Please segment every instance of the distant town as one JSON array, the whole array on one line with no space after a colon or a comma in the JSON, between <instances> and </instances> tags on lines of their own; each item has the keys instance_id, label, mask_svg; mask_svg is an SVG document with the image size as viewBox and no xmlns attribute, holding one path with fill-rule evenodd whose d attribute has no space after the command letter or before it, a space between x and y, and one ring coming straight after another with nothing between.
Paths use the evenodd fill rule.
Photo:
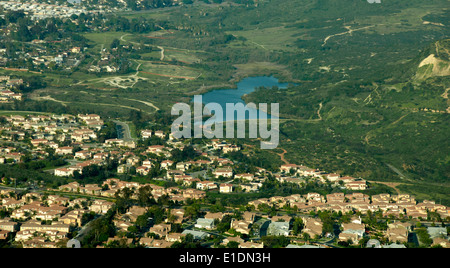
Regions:
<instances>
[{"instance_id":1,"label":"distant town","mask_svg":"<svg viewBox=\"0 0 450 268\"><path fill-rule=\"evenodd\" d=\"M41 170L42 177L18 178L1 169L0 245L5 247L44 248L66 247L77 241L83 246L103 247L127 247L172 248L186 246L256 248L279 247L291 248L328 247L449 247L448 225L450 209L434 200L419 200L408 194L377 193L368 195L373 185L362 178L355 178L296 164L282 164L276 173L257 167L254 172L240 173L239 163L228 156L249 151L253 149L224 140L210 140L194 143L190 140L176 140L170 133L157 129L142 129L135 138L126 138L130 133L112 138L105 135L105 129L117 132L116 125L111 128L108 121L95 114L50 114L25 112L21 114L6 114L1 117L1 136L0 161L3 167L21 167L27 170ZM90 231L103 226L100 237L90 237ZM240 203L233 204L226 201L241 196ZM56 185L44 176L61 179ZM327 194L320 193L325 186L330 190ZM285 191L270 192L279 187ZM6 87L11 80L5 77ZM304 193L291 193L296 190Z\"/></svg>"}]
</instances>

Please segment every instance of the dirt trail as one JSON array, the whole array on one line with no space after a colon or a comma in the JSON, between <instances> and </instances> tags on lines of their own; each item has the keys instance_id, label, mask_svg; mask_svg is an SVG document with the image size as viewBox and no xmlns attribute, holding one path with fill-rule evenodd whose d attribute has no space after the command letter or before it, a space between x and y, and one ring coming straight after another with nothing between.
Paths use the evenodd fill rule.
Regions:
<instances>
[{"instance_id":1,"label":"dirt trail","mask_svg":"<svg viewBox=\"0 0 450 268\"><path fill-rule=\"evenodd\" d=\"M127 99L130 100L140 102L155 109L156 111L160 110L159 108L152 103L150 102L140 100L132 99Z\"/></svg>"},{"instance_id":2,"label":"dirt trail","mask_svg":"<svg viewBox=\"0 0 450 268\"><path fill-rule=\"evenodd\" d=\"M405 117L411 113L407 113L409 114L406 114L402 116L394 122L390 124L393 124L391 125L396 124L400 121Z\"/></svg>"},{"instance_id":3,"label":"dirt trail","mask_svg":"<svg viewBox=\"0 0 450 268\"><path fill-rule=\"evenodd\" d=\"M319 120L323 120L322 119L320 112L323 106L323 104L321 103L319 104L319 108L317 112L317 113Z\"/></svg>"},{"instance_id":4,"label":"dirt trail","mask_svg":"<svg viewBox=\"0 0 450 268\"><path fill-rule=\"evenodd\" d=\"M280 153L276 153L279 157L280 155L281 160L286 164L290 164L290 162L286 160L284 155L288 152L285 149L281 148L280 149L284 152ZM256 147L255 146L247 144L243 144L246 146L252 148Z\"/></svg>"},{"instance_id":5,"label":"dirt trail","mask_svg":"<svg viewBox=\"0 0 450 268\"><path fill-rule=\"evenodd\" d=\"M189 80L193 80L197 78L193 77L179 76L170 75L160 74L148 72L140 71L143 73L153 75L165 77L174 78L184 79Z\"/></svg>"},{"instance_id":6,"label":"dirt trail","mask_svg":"<svg viewBox=\"0 0 450 268\"><path fill-rule=\"evenodd\" d=\"M282 161L286 164L290 164L289 161L288 162L285 158L285 154L288 152L284 149L282 149L283 151L283 153L276 154L279 155Z\"/></svg>"},{"instance_id":7,"label":"dirt trail","mask_svg":"<svg viewBox=\"0 0 450 268\"><path fill-rule=\"evenodd\" d=\"M399 189L395 188L403 183L388 182L372 181L367 181L371 183L383 184L394 189L397 193L397 194L401 194L401 191Z\"/></svg>"},{"instance_id":8,"label":"dirt trail","mask_svg":"<svg viewBox=\"0 0 450 268\"><path fill-rule=\"evenodd\" d=\"M161 51L160 61L163 61L165 57L165 52L164 47L160 46L157 46Z\"/></svg>"},{"instance_id":9,"label":"dirt trail","mask_svg":"<svg viewBox=\"0 0 450 268\"><path fill-rule=\"evenodd\" d=\"M289 160L288 162L284 156L287 152L285 149L281 148L279 149L284 150L282 151L284 152L277 154L281 159L281 161L287 165L291 164L289 162Z\"/></svg>"},{"instance_id":10,"label":"dirt trail","mask_svg":"<svg viewBox=\"0 0 450 268\"><path fill-rule=\"evenodd\" d=\"M48 100L60 103L64 106L67 106L67 104L74 103L81 103L79 102L71 102L63 101L55 99L49 95L47 96L30 96L31 99L40 101L44 100ZM95 105L108 106L125 108L138 111L140 111L142 110L134 107L132 107L123 105L104 103L94 103L82 102L85 104ZM156 106L153 108L158 109Z\"/></svg>"},{"instance_id":11,"label":"dirt trail","mask_svg":"<svg viewBox=\"0 0 450 268\"><path fill-rule=\"evenodd\" d=\"M140 81L149 80L148 78L142 77L139 76L139 69L142 64L140 62L136 68L136 73L128 76L116 76L110 77L96 78L78 82L79 83L73 84L76 85L86 85L90 83L100 83L100 82L111 86L120 88L124 89L128 88L132 88Z\"/></svg>"},{"instance_id":12,"label":"dirt trail","mask_svg":"<svg viewBox=\"0 0 450 268\"><path fill-rule=\"evenodd\" d=\"M49 95L45 96L34 96L30 97L31 99L40 101L43 100L48 100L60 103L64 106L67 106L67 103L70 103L68 102L66 102L55 99Z\"/></svg>"}]
</instances>

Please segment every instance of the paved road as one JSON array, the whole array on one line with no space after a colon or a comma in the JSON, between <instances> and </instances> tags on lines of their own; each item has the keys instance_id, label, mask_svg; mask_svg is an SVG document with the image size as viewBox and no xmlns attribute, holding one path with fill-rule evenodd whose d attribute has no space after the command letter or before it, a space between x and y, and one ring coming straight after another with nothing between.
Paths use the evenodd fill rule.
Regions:
<instances>
[{"instance_id":1,"label":"paved road","mask_svg":"<svg viewBox=\"0 0 450 268\"><path fill-rule=\"evenodd\" d=\"M1 184L0 189L8 190L17 191L24 191L28 189L26 188L17 188L8 186L4 186L2 185Z\"/></svg>"},{"instance_id":2,"label":"paved road","mask_svg":"<svg viewBox=\"0 0 450 268\"><path fill-rule=\"evenodd\" d=\"M104 215L102 215L100 216L95 218L84 225L79 231L76 237L74 238L77 239L78 241L82 241L84 236L91 230L93 222L98 219L104 217Z\"/></svg>"},{"instance_id":3,"label":"paved road","mask_svg":"<svg viewBox=\"0 0 450 268\"><path fill-rule=\"evenodd\" d=\"M115 120L116 121L113 121L115 124L121 126L121 127L123 131L120 133L118 133L119 139L123 139L125 141L131 141L134 139L131 137L131 133L128 124L124 122Z\"/></svg>"}]
</instances>

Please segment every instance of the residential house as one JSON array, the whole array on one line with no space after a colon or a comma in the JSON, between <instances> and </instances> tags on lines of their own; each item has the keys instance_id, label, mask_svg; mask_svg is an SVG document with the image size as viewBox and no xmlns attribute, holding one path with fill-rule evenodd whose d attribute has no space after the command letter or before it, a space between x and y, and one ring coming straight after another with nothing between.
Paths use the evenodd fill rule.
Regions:
<instances>
[{"instance_id":1,"label":"residential house","mask_svg":"<svg viewBox=\"0 0 450 268\"><path fill-rule=\"evenodd\" d=\"M183 237L187 236L186 235L181 233L169 233L168 235L167 233L165 240L169 242L182 242Z\"/></svg>"},{"instance_id":2,"label":"residential house","mask_svg":"<svg viewBox=\"0 0 450 268\"><path fill-rule=\"evenodd\" d=\"M78 159L85 160L91 158L92 154L87 150L83 150L81 151L75 152L75 156L74 157Z\"/></svg>"},{"instance_id":3,"label":"residential house","mask_svg":"<svg viewBox=\"0 0 450 268\"><path fill-rule=\"evenodd\" d=\"M268 235L281 236L288 236L290 232L289 229L289 222L282 222L272 221L269 225L267 229L267 233Z\"/></svg>"},{"instance_id":4,"label":"residential house","mask_svg":"<svg viewBox=\"0 0 450 268\"><path fill-rule=\"evenodd\" d=\"M262 243L246 242L241 243L238 247L241 248L264 248L264 244Z\"/></svg>"},{"instance_id":5,"label":"residential house","mask_svg":"<svg viewBox=\"0 0 450 268\"><path fill-rule=\"evenodd\" d=\"M401 243L408 242L408 237L409 233L411 230L411 224L409 223L395 222L394 223L390 223L388 224L388 228L386 232L387 237L390 242Z\"/></svg>"},{"instance_id":6,"label":"residential house","mask_svg":"<svg viewBox=\"0 0 450 268\"><path fill-rule=\"evenodd\" d=\"M177 223L180 224L184 221L185 217L184 218L185 210L183 209L171 209L170 212L171 217L170 221L173 223ZM166 219L166 222L170 220L168 219Z\"/></svg>"},{"instance_id":7,"label":"residential house","mask_svg":"<svg viewBox=\"0 0 450 268\"><path fill-rule=\"evenodd\" d=\"M5 219L0 219L0 230L11 232L15 232L19 230L19 224L16 222L12 221L8 218L3 218Z\"/></svg>"},{"instance_id":8,"label":"residential house","mask_svg":"<svg viewBox=\"0 0 450 268\"><path fill-rule=\"evenodd\" d=\"M219 185L221 186L220 187L219 192L222 193L231 193L233 190L233 185L231 184L223 183Z\"/></svg>"},{"instance_id":9,"label":"residential house","mask_svg":"<svg viewBox=\"0 0 450 268\"><path fill-rule=\"evenodd\" d=\"M313 238L317 236L321 236L323 232L322 230L323 228L323 224L321 220L319 219L312 218L302 217L302 219L304 223L304 228L302 229L302 233L306 233L307 234L311 237Z\"/></svg>"},{"instance_id":10,"label":"residential house","mask_svg":"<svg viewBox=\"0 0 450 268\"><path fill-rule=\"evenodd\" d=\"M59 155L71 155L73 152L73 147L67 146L65 147L60 147L55 150L55 153Z\"/></svg>"},{"instance_id":11,"label":"residential house","mask_svg":"<svg viewBox=\"0 0 450 268\"><path fill-rule=\"evenodd\" d=\"M239 244L244 243L244 240L238 236L236 237L226 237L222 240L221 245L227 246L229 242L235 242Z\"/></svg>"},{"instance_id":12,"label":"residential house","mask_svg":"<svg viewBox=\"0 0 450 268\"><path fill-rule=\"evenodd\" d=\"M254 177L254 175L252 174L245 173L243 174L237 174L236 173L235 178L238 179L246 181L253 181Z\"/></svg>"},{"instance_id":13,"label":"residential house","mask_svg":"<svg viewBox=\"0 0 450 268\"><path fill-rule=\"evenodd\" d=\"M142 175L140 176L144 176L148 175L148 174L150 170L148 167L144 166L140 166L136 168L136 173Z\"/></svg>"},{"instance_id":14,"label":"residential house","mask_svg":"<svg viewBox=\"0 0 450 268\"><path fill-rule=\"evenodd\" d=\"M163 131L155 131L154 135L157 137L161 138L165 138L165 135Z\"/></svg>"},{"instance_id":15,"label":"residential house","mask_svg":"<svg viewBox=\"0 0 450 268\"><path fill-rule=\"evenodd\" d=\"M54 175L57 176L66 177L75 175L74 174L75 169L74 171L74 169L66 168L58 168L54 170Z\"/></svg>"},{"instance_id":16,"label":"residential house","mask_svg":"<svg viewBox=\"0 0 450 268\"><path fill-rule=\"evenodd\" d=\"M202 190L211 190L216 189L218 188L216 183L208 181L199 181L201 182L197 182L196 187L197 189Z\"/></svg>"},{"instance_id":17,"label":"residential house","mask_svg":"<svg viewBox=\"0 0 450 268\"><path fill-rule=\"evenodd\" d=\"M251 223L247 222L249 221L241 220L237 220L233 218L231 221L231 223L230 227L236 231L237 232L243 234L250 234L251 228Z\"/></svg>"},{"instance_id":18,"label":"residential house","mask_svg":"<svg viewBox=\"0 0 450 268\"><path fill-rule=\"evenodd\" d=\"M147 139L151 137L152 135L152 131L150 130L142 130L141 133L141 138L143 139Z\"/></svg>"},{"instance_id":19,"label":"residential house","mask_svg":"<svg viewBox=\"0 0 450 268\"><path fill-rule=\"evenodd\" d=\"M95 200L91 206L88 208L92 211L96 213L103 214L107 213L109 209L111 209L115 203L107 201L98 199L99 200Z\"/></svg>"},{"instance_id":20,"label":"residential house","mask_svg":"<svg viewBox=\"0 0 450 268\"><path fill-rule=\"evenodd\" d=\"M356 244L363 238L365 231L365 225L361 223L356 223L352 222L350 223L344 223L341 225L343 230L339 235L339 240L342 241L350 241L354 244Z\"/></svg>"},{"instance_id":21,"label":"residential house","mask_svg":"<svg viewBox=\"0 0 450 268\"><path fill-rule=\"evenodd\" d=\"M347 189L354 190L366 190L368 188L367 183L365 180L354 180L356 181L351 181L344 184Z\"/></svg>"},{"instance_id":22,"label":"residential house","mask_svg":"<svg viewBox=\"0 0 450 268\"><path fill-rule=\"evenodd\" d=\"M233 176L233 172L231 168L219 168L215 170L213 174L214 174L215 178L219 178L220 176L228 178L231 178Z\"/></svg>"},{"instance_id":23,"label":"residential house","mask_svg":"<svg viewBox=\"0 0 450 268\"><path fill-rule=\"evenodd\" d=\"M214 220L215 219L202 218L198 218L195 225L196 228L206 229L210 230L214 228L215 227Z\"/></svg>"},{"instance_id":24,"label":"residential house","mask_svg":"<svg viewBox=\"0 0 450 268\"><path fill-rule=\"evenodd\" d=\"M174 162L170 160L166 160L162 161L160 165L161 169L168 169L172 166Z\"/></svg>"},{"instance_id":25,"label":"residential house","mask_svg":"<svg viewBox=\"0 0 450 268\"><path fill-rule=\"evenodd\" d=\"M194 240L202 240L208 238L210 235L208 233L200 231L192 230L185 229L182 233L184 235L185 235L191 234L193 236Z\"/></svg>"},{"instance_id":26,"label":"residential house","mask_svg":"<svg viewBox=\"0 0 450 268\"><path fill-rule=\"evenodd\" d=\"M144 237L139 239L139 244L144 246L148 248L170 248L173 244L173 242L167 241L163 239L155 239L150 237L148 238Z\"/></svg>"},{"instance_id":27,"label":"residential house","mask_svg":"<svg viewBox=\"0 0 450 268\"><path fill-rule=\"evenodd\" d=\"M156 225L155 225L152 227L150 229L148 233L152 233L156 234L161 238L166 236L171 230L171 225L169 224L165 224L161 223Z\"/></svg>"}]
</instances>

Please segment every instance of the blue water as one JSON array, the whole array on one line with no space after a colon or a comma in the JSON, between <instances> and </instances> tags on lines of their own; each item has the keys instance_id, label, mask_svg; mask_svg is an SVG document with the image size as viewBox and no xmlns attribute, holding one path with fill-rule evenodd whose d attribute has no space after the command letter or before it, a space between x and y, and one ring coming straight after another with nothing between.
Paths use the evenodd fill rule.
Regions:
<instances>
[{"instance_id":1,"label":"blue water","mask_svg":"<svg viewBox=\"0 0 450 268\"><path fill-rule=\"evenodd\" d=\"M240 103L245 104L241 97L246 94L248 94L256 90L256 88L263 87L269 88L276 87L280 88L280 89L288 87L289 83L279 83L278 79L272 76L261 76L259 77L252 77L246 78L241 81L237 83L237 88L229 89L219 89L208 92L202 95L202 100L203 104L214 103L218 103L222 108L224 112L224 118L220 121L220 118L216 118L215 122L219 121L226 122L225 114L226 116L226 103L234 103L232 104ZM246 113L245 118L240 118L235 115L234 120L251 119L258 119L259 115L254 118L249 116L249 113ZM269 110L271 103L267 103ZM258 109L259 105L260 104L255 103ZM268 119L272 117L266 114ZM258 111L262 113L262 111Z\"/></svg>"}]
</instances>

